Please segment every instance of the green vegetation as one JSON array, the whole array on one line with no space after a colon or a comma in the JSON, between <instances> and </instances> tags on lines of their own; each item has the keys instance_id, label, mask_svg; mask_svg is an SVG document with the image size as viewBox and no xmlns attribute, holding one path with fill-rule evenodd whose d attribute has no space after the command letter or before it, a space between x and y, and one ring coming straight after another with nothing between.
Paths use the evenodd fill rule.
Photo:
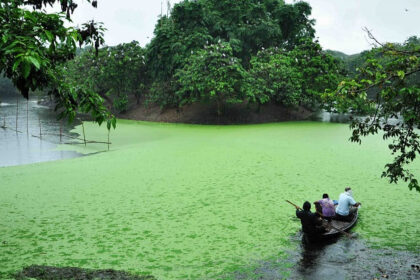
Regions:
<instances>
[{"instance_id":1,"label":"green vegetation","mask_svg":"<svg viewBox=\"0 0 420 280\"><path fill-rule=\"evenodd\" d=\"M378 136L368 137L361 148L347 141L348 125L305 122L238 126L208 126L150 123L119 120L117 132L111 131L112 151L75 159L0 169L1 184L0 223L1 232L0 247L0 278L5 278L6 273L16 272L31 264L94 269L112 268L137 274L143 272L162 279L230 279L233 271L251 268L264 260L280 258L299 245L290 239L300 228L300 222L293 217L295 209L283 201L287 198L299 204L306 200L315 201L325 192L336 199L346 185L351 185L356 199L362 200L361 219L354 230L372 246L396 248L418 252L420 239L415 218L420 210L417 193L387 187L387 182L377 176L378 168L389 160L385 142ZM85 128L88 139L102 141L107 138L107 131L99 128L93 123L86 123ZM78 149L93 153L108 149L104 144L88 144L86 149L82 146L62 146L63 149ZM399 207L383 207L386 201L398 202ZM413 171L419 174L420 166L417 161L413 166Z\"/></svg>"},{"instance_id":2,"label":"green vegetation","mask_svg":"<svg viewBox=\"0 0 420 280\"><path fill-rule=\"evenodd\" d=\"M103 100L91 89L63 82L63 73L59 68L60 64L72 59L76 53L77 44L93 43L97 50L103 42L102 34L103 28L92 22L83 25L82 30L64 26L70 18L70 14L76 9L77 5L74 1L42 0L33 0L29 1L19 0L6 0L0 2L0 73L12 81L15 86L24 97L28 98L30 90L47 90L56 97L57 103L56 109L60 112L60 117L67 117L71 122L78 112L91 113L95 121L100 124L106 120L108 128L115 124L115 119L103 105ZM62 13L53 13L49 14L44 11L43 7L60 2ZM96 7L97 1L87 1Z\"/></svg>"},{"instance_id":3,"label":"green vegetation","mask_svg":"<svg viewBox=\"0 0 420 280\"><path fill-rule=\"evenodd\" d=\"M383 133L383 138L394 140L388 146L395 158L392 163L386 164L386 169L381 176L389 178L390 182L397 182L401 179L409 183L410 190L414 189L420 192L420 185L412 172L406 166L413 162L420 153L420 136L418 132L420 124L420 39L411 36L403 45L388 43L383 45L377 41L368 30L369 37L379 45L369 52L366 60L355 76L340 83L337 90L326 94L325 99L329 104L331 109L340 112L361 112L370 116L366 118L354 118L351 124L352 132L351 141L361 143L361 137L379 133Z\"/></svg>"},{"instance_id":4,"label":"green vegetation","mask_svg":"<svg viewBox=\"0 0 420 280\"><path fill-rule=\"evenodd\" d=\"M203 50L198 51L189 58L182 69L177 70L175 77L179 88L176 93L181 103L191 103L199 101L214 102L217 104L217 114L221 116L224 103L242 103L247 96L247 73L242 66L237 58L233 56L233 52L231 46L226 43L219 43L221 44L211 45Z\"/></svg>"},{"instance_id":5,"label":"green vegetation","mask_svg":"<svg viewBox=\"0 0 420 280\"><path fill-rule=\"evenodd\" d=\"M147 81L144 51L135 40L133 42L119 45L115 47L106 47L98 50L98 54L92 53L90 49L83 49L77 57L73 60L64 65L62 70L65 72L65 77L68 82L76 85L88 88L97 93L102 97L109 100L117 112L125 112L128 108L129 97L139 103Z\"/></svg>"},{"instance_id":6,"label":"green vegetation","mask_svg":"<svg viewBox=\"0 0 420 280\"><path fill-rule=\"evenodd\" d=\"M327 88L332 89L336 88L342 71L337 60L322 51L320 46L314 39L313 20L309 19L311 8L307 3L286 4L282 1L274 0L258 0L242 1L234 4L230 1L200 0L196 1L184 1L175 5L170 15L161 17L155 27L155 36L144 50L134 43L100 49L98 58L88 53L83 54L67 67L66 78L76 84L83 83L109 101L116 112L122 112L133 106L134 100L129 96L135 96L137 105L143 99L147 105L157 105L162 108L177 107L196 102L216 104L217 114L222 115L225 104L240 103L255 103L259 105L269 102L291 107L304 106L310 109L316 109L321 103L321 95ZM124 48L124 58L113 56ZM272 52L278 54L275 59L269 57ZM272 77L270 81L263 81L268 76Z\"/></svg>"}]
</instances>

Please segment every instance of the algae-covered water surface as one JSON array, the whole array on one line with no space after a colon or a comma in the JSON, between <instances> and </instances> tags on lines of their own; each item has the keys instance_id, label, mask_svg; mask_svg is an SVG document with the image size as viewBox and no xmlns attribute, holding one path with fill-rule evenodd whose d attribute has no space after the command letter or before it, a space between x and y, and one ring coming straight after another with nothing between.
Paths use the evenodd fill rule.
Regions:
<instances>
[{"instance_id":1,"label":"algae-covered water surface","mask_svg":"<svg viewBox=\"0 0 420 280\"><path fill-rule=\"evenodd\" d=\"M309 122L235 126L201 126L119 121L117 130L111 132L111 151L74 159L12 167L0 168L0 276L10 275L29 265L69 266L96 269L112 268L138 274L150 274L160 279L202 279L229 278L261 261L274 258L283 259L285 272L293 263L287 263L287 252L297 247L292 238L300 228L300 223L294 216L294 208L284 202L286 198L300 204L305 200L314 201L327 191L334 199L348 185L352 186L355 198L362 203L360 220L354 231L371 246L418 253L420 241L418 214L420 213L419 194L408 190L405 184L391 185L380 176L384 166L391 158L386 144L380 136L367 138L361 146L348 142L350 132L347 125ZM107 141L107 129L85 124L86 135L89 140ZM80 152L91 153L106 150L105 144L90 144L86 147L61 146L63 150L76 149ZM411 167L415 174L420 174L420 165L417 160Z\"/></svg>"}]
</instances>

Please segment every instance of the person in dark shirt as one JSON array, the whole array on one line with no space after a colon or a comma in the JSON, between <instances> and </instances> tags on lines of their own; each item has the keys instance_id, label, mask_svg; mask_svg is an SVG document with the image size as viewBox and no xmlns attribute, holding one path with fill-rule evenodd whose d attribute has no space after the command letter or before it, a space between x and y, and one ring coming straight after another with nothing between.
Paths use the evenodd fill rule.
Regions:
<instances>
[{"instance_id":1,"label":"person in dark shirt","mask_svg":"<svg viewBox=\"0 0 420 280\"><path fill-rule=\"evenodd\" d=\"M324 232L325 232L325 228L322 225L322 219L317 214L310 211L311 205L307 200L303 205L303 211L300 207L296 207L296 215L301 221L302 227L302 231L307 234L312 236L319 235Z\"/></svg>"}]
</instances>

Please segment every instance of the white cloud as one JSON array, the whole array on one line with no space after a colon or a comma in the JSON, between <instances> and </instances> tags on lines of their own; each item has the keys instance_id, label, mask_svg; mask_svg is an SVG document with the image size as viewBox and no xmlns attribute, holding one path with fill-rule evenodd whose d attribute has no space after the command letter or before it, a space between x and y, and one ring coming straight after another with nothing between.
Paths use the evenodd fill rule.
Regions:
<instances>
[{"instance_id":1,"label":"white cloud","mask_svg":"<svg viewBox=\"0 0 420 280\"><path fill-rule=\"evenodd\" d=\"M365 32L361 29L368 27L378 39L383 42L403 42L410 36L415 35L420 36L420 30L417 24L420 13L420 1L416 0L312 0L308 0L313 9L312 15L317 21L315 28L321 44L324 48L338 50L350 54L362 51L371 47ZM286 3L293 3L293 0L287 0Z\"/></svg>"}]
</instances>

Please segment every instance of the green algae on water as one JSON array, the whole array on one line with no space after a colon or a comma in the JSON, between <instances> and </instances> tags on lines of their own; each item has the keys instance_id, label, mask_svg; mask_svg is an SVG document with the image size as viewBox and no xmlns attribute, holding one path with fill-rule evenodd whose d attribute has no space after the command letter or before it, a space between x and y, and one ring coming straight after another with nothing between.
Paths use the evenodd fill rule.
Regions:
<instances>
[{"instance_id":1,"label":"green algae on water","mask_svg":"<svg viewBox=\"0 0 420 280\"><path fill-rule=\"evenodd\" d=\"M228 274L257 260L263 260L281 254L292 247L289 237L300 229L300 222L294 218L294 208L284 202L286 198L300 204L318 199L325 191L334 199L349 185L353 188L355 197L363 203L358 224L354 230L371 244L409 250L419 250L420 236L416 216L420 210L417 193L409 191L405 184L391 185L380 176L384 166L391 158L385 142L379 137L366 138L361 146L349 142L348 125L307 122L234 126L205 126L119 121L117 130L111 132L111 151L106 153L106 144L90 144L78 147L62 145L60 149L73 149L86 153L97 153L87 157L15 167L0 168L0 233L0 275L15 272L31 264L94 269L112 269L153 275L159 279L212 279ZM86 123L86 139L106 142L107 129ZM420 166L418 161L411 167L415 174L420 174Z\"/></svg>"}]
</instances>

